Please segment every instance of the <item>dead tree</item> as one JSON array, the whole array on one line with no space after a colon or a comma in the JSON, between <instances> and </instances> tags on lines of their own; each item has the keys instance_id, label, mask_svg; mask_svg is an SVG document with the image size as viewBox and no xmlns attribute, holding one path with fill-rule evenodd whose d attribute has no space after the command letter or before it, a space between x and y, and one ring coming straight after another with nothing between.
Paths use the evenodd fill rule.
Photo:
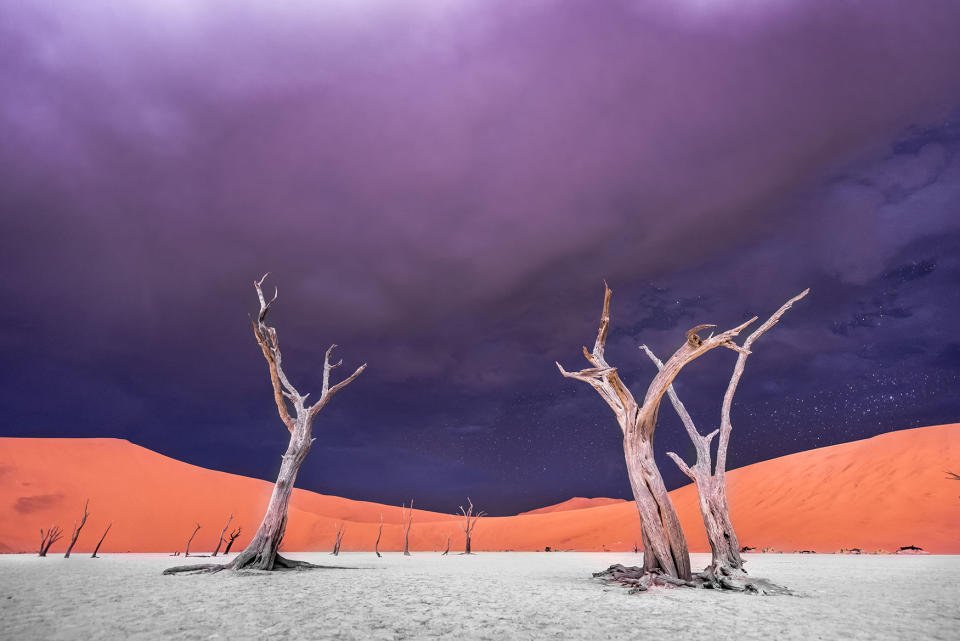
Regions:
<instances>
[{"instance_id":1,"label":"dead tree","mask_svg":"<svg viewBox=\"0 0 960 641\"><path fill-rule=\"evenodd\" d=\"M697 333L715 325L699 325L687 331L684 343L678 348L651 382L641 403L637 403L632 393L621 380L616 368L607 363L604 353L610 322L610 300L612 292L606 285L599 331L592 352L583 347L583 354L592 367L576 372L568 372L557 362L558 367L563 376L585 382L595 389L614 412L623 435L623 446L628 474L641 521L641 534L644 550L644 573L651 582L662 576L688 581L692 578L688 548L677 515L654 458L653 439L662 397L684 366L715 348L724 347L741 351L732 339L757 319L752 319L737 327L703 339Z\"/></svg>"},{"instance_id":2,"label":"dead tree","mask_svg":"<svg viewBox=\"0 0 960 641\"><path fill-rule=\"evenodd\" d=\"M379 551L379 544L382 536L383 522L383 517L381 511L380 516L379 525L377 538L375 544L375 552L377 557L381 558L382 556Z\"/></svg>"},{"instance_id":3,"label":"dead tree","mask_svg":"<svg viewBox=\"0 0 960 641\"><path fill-rule=\"evenodd\" d=\"M468 555L472 554L472 537L473 531L479 519L487 514L484 512L479 512L474 515L473 511L474 507L470 498L468 496L468 507L466 510L460 505L461 513L465 520L463 527L465 534L465 549L462 554Z\"/></svg>"},{"instance_id":4,"label":"dead tree","mask_svg":"<svg viewBox=\"0 0 960 641\"><path fill-rule=\"evenodd\" d=\"M215 557L218 555L220 548L224 541L225 534L232 520L232 512L229 516L228 520L221 532L217 545L211 556Z\"/></svg>"},{"instance_id":5,"label":"dead tree","mask_svg":"<svg viewBox=\"0 0 960 641\"><path fill-rule=\"evenodd\" d=\"M342 540L345 532L345 524L341 523L336 526L336 538L333 550L331 554L338 557L341 547Z\"/></svg>"},{"instance_id":6,"label":"dead tree","mask_svg":"<svg viewBox=\"0 0 960 641\"><path fill-rule=\"evenodd\" d=\"M190 556L189 549L191 543L197 532L201 527L199 523L196 523L196 527L191 535L188 540L185 551L184 556L188 557Z\"/></svg>"},{"instance_id":7,"label":"dead tree","mask_svg":"<svg viewBox=\"0 0 960 641\"><path fill-rule=\"evenodd\" d=\"M45 532L41 527L41 541L38 556L45 557L51 545L62 538L63 531L59 526L53 525Z\"/></svg>"},{"instance_id":8,"label":"dead tree","mask_svg":"<svg viewBox=\"0 0 960 641\"><path fill-rule=\"evenodd\" d=\"M945 477L949 480L955 480L960 481L960 475L957 474L952 472L946 471L947 477Z\"/></svg>"},{"instance_id":9,"label":"dead tree","mask_svg":"<svg viewBox=\"0 0 960 641\"><path fill-rule=\"evenodd\" d=\"M809 288L789 300L766 321L749 335L742 345L722 403L720 428L704 436L697 429L690 415L671 384L668 388L667 394L696 450L697 456L695 464L689 466L674 452L666 453L696 485L700 508L712 555L711 565L695 576L697 583L707 587L766 593L779 592L784 590L764 580L751 578L746 575L740 553L740 546L730 518L725 483L726 462L730 435L732 431L731 412L733 399L754 342L767 331L772 328L793 305L808 294ZM642 349L662 372L664 365L645 344ZM719 434L716 464L711 461L711 442Z\"/></svg>"},{"instance_id":10,"label":"dead tree","mask_svg":"<svg viewBox=\"0 0 960 641\"><path fill-rule=\"evenodd\" d=\"M404 504L402 507L402 525L404 532L404 545L403 556L411 556L409 550L409 535L413 519L413 502L412 498L408 507Z\"/></svg>"},{"instance_id":11,"label":"dead tree","mask_svg":"<svg viewBox=\"0 0 960 641\"><path fill-rule=\"evenodd\" d=\"M239 527L229 535L229 540L226 547L224 551L225 557L229 552L234 542L239 535L241 531L241 527Z\"/></svg>"},{"instance_id":12,"label":"dead tree","mask_svg":"<svg viewBox=\"0 0 960 641\"><path fill-rule=\"evenodd\" d=\"M99 558L97 555L100 548L104 540L112 526L112 521L107 527L101 538L95 548L90 558Z\"/></svg>"},{"instance_id":13,"label":"dead tree","mask_svg":"<svg viewBox=\"0 0 960 641\"><path fill-rule=\"evenodd\" d=\"M266 274L258 281L253 281L259 303L259 313L251 321L255 338L268 365L274 400L281 420L290 433L290 440L264 517L254 537L245 549L232 561L226 565L206 564L169 568L163 572L169 574L184 572L214 572L226 569L254 568L263 570L308 568L314 565L305 562L288 560L277 553L285 532L289 503L298 471L308 453L313 441L312 432L313 421L334 395L353 381L366 369L365 363L348 377L333 385L329 384L331 372L342 364L342 360L332 364L331 357L335 344L326 351L323 368L321 393L317 403L306 405L308 394L301 394L291 383L284 372L276 330L265 322L268 311L277 298L277 290L269 302L265 298L262 289Z\"/></svg>"},{"instance_id":14,"label":"dead tree","mask_svg":"<svg viewBox=\"0 0 960 641\"><path fill-rule=\"evenodd\" d=\"M81 520L79 526L75 520L74 528L71 540L65 553L64 558L69 558L73 548L79 536L80 532L85 524L88 516L88 512L87 510L89 503L89 499L87 499L84 508L84 512Z\"/></svg>"},{"instance_id":15,"label":"dead tree","mask_svg":"<svg viewBox=\"0 0 960 641\"><path fill-rule=\"evenodd\" d=\"M448 534L447 541L447 542L445 550L442 554L443 555L448 555L450 550L451 540L451 538Z\"/></svg>"}]
</instances>

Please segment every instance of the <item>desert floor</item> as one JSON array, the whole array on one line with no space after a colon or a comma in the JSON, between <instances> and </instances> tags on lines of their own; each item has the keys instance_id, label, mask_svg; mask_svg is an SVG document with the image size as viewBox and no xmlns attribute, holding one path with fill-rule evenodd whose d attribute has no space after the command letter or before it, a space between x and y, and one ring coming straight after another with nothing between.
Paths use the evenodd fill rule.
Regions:
<instances>
[{"instance_id":1,"label":"desert floor","mask_svg":"<svg viewBox=\"0 0 960 641\"><path fill-rule=\"evenodd\" d=\"M689 589L657 589L631 596L623 587L602 584L590 574L613 563L636 564L637 555L604 553L482 553L470 556L417 553L410 557L388 552L381 560L368 553L346 553L336 557L316 552L288 556L342 568L296 572L161 576L161 569L184 562L164 555L108 555L100 559L0 555L0 639L418 639L442 637L464 639L628 639L647 638L788 639L954 639L960 624L960 556L747 555L749 571L794 589L796 596L765 597ZM705 566L710 556L696 554L693 567Z\"/></svg>"}]
</instances>

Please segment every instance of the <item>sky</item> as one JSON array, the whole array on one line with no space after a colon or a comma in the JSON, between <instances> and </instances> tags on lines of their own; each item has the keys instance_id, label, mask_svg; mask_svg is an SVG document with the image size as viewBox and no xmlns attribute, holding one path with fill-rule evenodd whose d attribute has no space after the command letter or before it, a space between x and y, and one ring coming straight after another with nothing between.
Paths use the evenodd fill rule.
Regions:
<instances>
[{"instance_id":1,"label":"sky","mask_svg":"<svg viewBox=\"0 0 960 641\"><path fill-rule=\"evenodd\" d=\"M325 493L452 512L470 495L480 510L503 515L579 496L630 497L617 423L602 399L585 384L562 378L555 366L587 367L580 349L595 339L605 279L614 291L607 358L640 398L656 371L638 345L667 358L694 324L733 326L755 315L766 316L807 286L812 292L755 345L734 404L730 467L900 429L960 420L960 38L960 5L947 1L705 1L445 0L309 2L39 0L0 3L0 436L118 437L193 464L273 480L287 439L248 320L257 306L252 281L267 272L280 295L271 312L289 376L301 392L319 392L324 350L336 342L346 371L366 362L369 368L325 408L314 425L315 444L300 472L297 486ZM675 387L704 433L715 428L736 354L718 349L685 368ZM671 409L664 405L656 437L657 456L668 488L687 482L664 452L692 456L692 447Z\"/></svg>"}]
</instances>

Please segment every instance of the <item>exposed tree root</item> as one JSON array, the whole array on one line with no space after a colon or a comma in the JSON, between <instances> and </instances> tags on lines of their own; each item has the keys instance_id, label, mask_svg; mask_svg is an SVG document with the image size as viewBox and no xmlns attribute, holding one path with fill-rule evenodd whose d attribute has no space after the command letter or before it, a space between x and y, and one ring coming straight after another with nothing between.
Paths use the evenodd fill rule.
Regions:
<instances>
[{"instance_id":1,"label":"exposed tree root","mask_svg":"<svg viewBox=\"0 0 960 641\"><path fill-rule=\"evenodd\" d=\"M229 563L223 564L196 564L172 567L163 571L162 575L183 574L193 574L216 573L226 570L253 570L272 571L322 569L351 569L340 566L329 566L313 564L308 562L287 559L279 555L274 556L272 567L266 567L266 564L257 562L257 558L252 556L245 558L241 555Z\"/></svg>"},{"instance_id":2,"label":"exposed tree root","mask_svg":"<svg viewBox=\"0 0 960 641\"><path fill-rule=\"evenodd\" d=\"M630 588L630 593L643 592L654 586L671 587L685 587L728 590L767 595L780 594L792 594L789 590L763 579L756 579L748 576L745 571L723 567L717 570L711 566L701 572L694 574L692 580L688 581L669 576L656 571L646 571L641 567L615 564L601 572L594 573L593 576L608 582L621 584Z\"/></svg>"}]
</instances>

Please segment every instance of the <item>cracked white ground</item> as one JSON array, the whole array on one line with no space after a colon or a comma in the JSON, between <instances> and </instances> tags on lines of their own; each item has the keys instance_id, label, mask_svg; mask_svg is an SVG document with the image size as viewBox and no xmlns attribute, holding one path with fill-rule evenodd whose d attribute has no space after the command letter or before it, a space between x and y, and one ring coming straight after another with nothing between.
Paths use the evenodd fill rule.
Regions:
<instances>
[{"instance_id":1,"label":"cracked white ground","mask_svg":"<svg viewBox=\"0 0 960 641\"><path fill-rule=\"evenodd\" d=\"M797 595L768 597L690 589L656 589L632 596L621 586L601 584L590 575L613 563L638 564L639 555L606 553L479 553L468 557L425 552L408 557L389 552L380 560L367 551L333 556L323 553L285 553L287 557L349 568L267 573L250 572L187 576L160 576L164 568L186 562L182 557L138 554L39 558L25 555L0 555L0 639L24 641L34 639L417 639L635 639L648 638L759 639L955 639L960 625L960 556L745 555L749 572L793 589ZM693 568L705 567L710 555L694 554Z\"/></svg>"}]
</instances>

